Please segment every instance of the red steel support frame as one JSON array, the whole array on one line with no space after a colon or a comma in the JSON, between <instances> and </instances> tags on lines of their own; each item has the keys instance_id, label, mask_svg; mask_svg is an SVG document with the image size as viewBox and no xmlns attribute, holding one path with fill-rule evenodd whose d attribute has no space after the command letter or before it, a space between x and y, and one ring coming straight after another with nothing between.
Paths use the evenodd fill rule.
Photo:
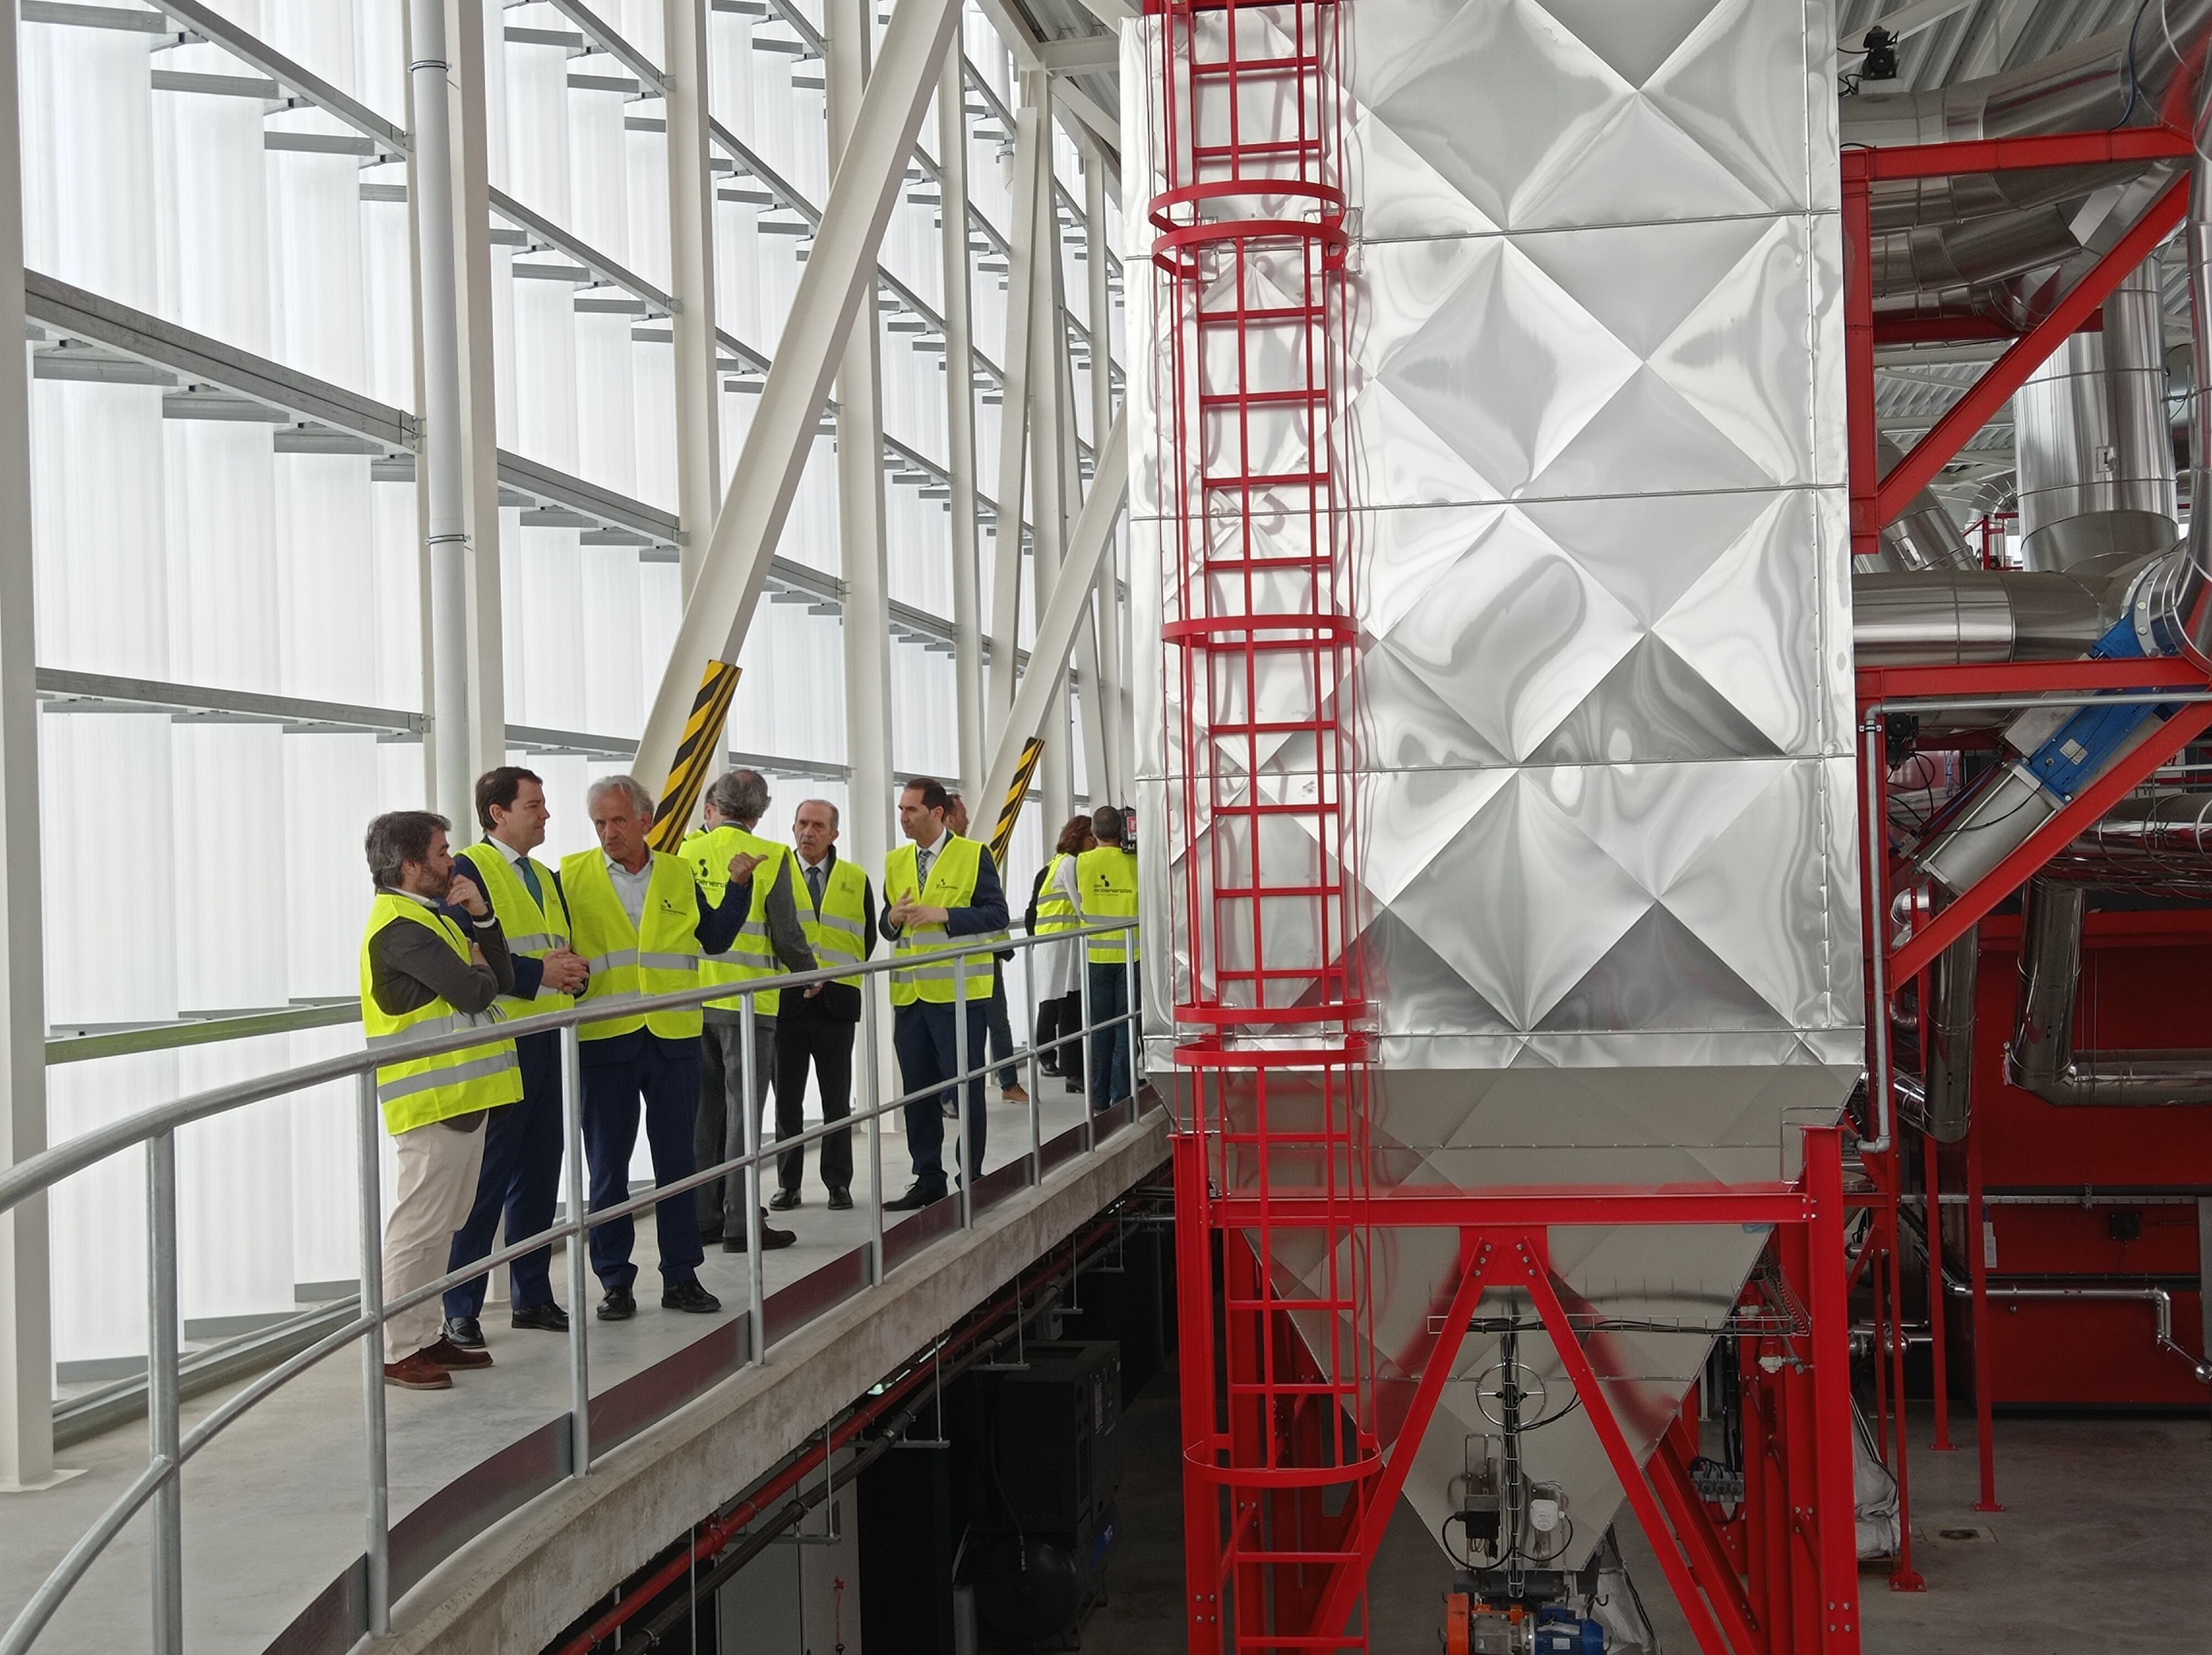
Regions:
<instances>
[{"instance_id":1,"label":"red steel support frame","mask_svg":"<svg viewBox=\"0 0 2212 1655\"><path fill-rule=\"evenodd\" d=\"M1877 553L1881 534L2069 334L2098 323L2103 301L2185 218L2191 186L2185 170L2034 327L2021 334L1884 478L1878 475L1874 353L1877 344L2006 335L1971 318L1876 318L1874 312L1872 193L1878 182L2047 167L2191 160L2191 136L2166 127L2148 127L2010 139L1848 150L1842 155L1849 497L1853 555ZM1869 914L1867 946L1881 949L1890 991L1912 980L2087 826L2212 724L2212 704L2191 703L2179 708L1990 871L1893 948L1888 916ZM1861 669L1857 693L1863 712L1890 701L2105 691L2205 691L2206 675L2185 660L2142 659ZM1887 1152L1869 1154L1867 1166L1882 1191L1865 1249L1875 1311L1878 1433L1893 1443L1902 1521L1909 1525L1898 1207L1903 1195L1905 1133L1896 1129ZM1978 1153L1970 1131L1966 1150L1975 1333L1974 1360L1983 1509L1995 1510ZM1936 1447L1949 1448L1942 1268L1939 1157L1931 1140L1923 1150L1931 1327L1937 1385ZM1910 867L1891 868L1886 802L1877 779L1864 800L1867 868L1909 879ZM1892 1585L1916 1589L1907 1531ZM1888 1021L1889 1006L1869 1004L1869 1039ZM1893 1390L1896 1412L1893 1439L1885 1417ZM1895 1119L1885 1098L1873 1118ZM1863 739L1885 739L1869 726Z\"/></svg>"}]
</instances>

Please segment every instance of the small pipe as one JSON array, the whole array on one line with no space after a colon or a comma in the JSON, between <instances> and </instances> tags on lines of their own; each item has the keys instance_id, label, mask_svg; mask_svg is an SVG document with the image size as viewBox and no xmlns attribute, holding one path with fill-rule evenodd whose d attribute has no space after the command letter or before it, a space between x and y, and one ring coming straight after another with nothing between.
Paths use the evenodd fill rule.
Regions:
<instances>
[{"instance_id":1,"label":"small pipe","mask_svg":"<svg viewBox=\"0 0 2212 1655\"><path fill-rule=\"evenodd\" d=\"M1860 1142L1861 1153L1887 1152L1892 1141L1887 969L1889 947L1887 904L1884 893L1887 851L1882 797L1884 730L1881 720L1869 715L1863 726L1864 755L1863 812L1867 825L1867 877L1870 915L1871 1037L1868 1082L1869 1112L1876 1135Z\"/></svg>"},{"instance_id":2,"label":"small pipe","mask_svg":"<svg viewBox=\"0 0 2212 1655\"><path fill-rule=\"evenodd\" d=\"M2172 1299L2166 1290L2159 1287L1984 1287L1983 1293L1986 1299L2027 1301L2098 1301L2150 1303L2154 1310L2156 1348L2176 1355L2189 1365L2192 1375L2199 1383L2212 1385L2212 1362L2200 1360L2176 1342L2172 1336ZM1972 1287L1946 1277L1946 1290L1954 1297L1972 1297Z\"/></svg>"}]
</instances>

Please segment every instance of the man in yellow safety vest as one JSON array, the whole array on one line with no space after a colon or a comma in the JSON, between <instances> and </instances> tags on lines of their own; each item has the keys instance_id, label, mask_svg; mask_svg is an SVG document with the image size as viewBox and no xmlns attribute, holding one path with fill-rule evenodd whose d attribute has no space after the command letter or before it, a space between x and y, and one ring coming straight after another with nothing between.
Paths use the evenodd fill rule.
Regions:
<instances>
[{"instance_id":1,"label":"man in yellow safety vest","mask_svg":"<svg viewBox=\"0 0 2212 1655\"><path fill-rule=\"evenodd\" d=\"M803 1109L810 1065L819 1089L824 1122L843 1119L850 1113L855 1031L862 1014L862 980L857 977L832 981L811 994L786 995L776 1023L776 1122L779 1138L790 1138L804 1129ZM807 800L799 806L793 828L799 912L819 966L856 965L871 956L876 939L875 896L868 878L858 866L837 855L840 812L830 800ZM832 1133L820 1140L819 1171L831 1210L849 1209L853 1161L849 1130ZM780 1211L798 1206L805 1163L804 1147L787 1150L779 1157L777 1192L769 1204Z\"/></svg>"},{"instance_id":2,"label":"man in yellow safety vest","mask_svg":"<svg viewBox=\"0 0 2212 1655\"><path fill-rule=\"evenodd\" d=\"M563 858L560 879L573 926L573 946L587 962L590 977L581 1003L606 1008L605 1017L580 1025L583 1125L592 1212L624 1203L641 1108L657 1186L679 1182L695 1171L693 1137L699 1091L701 1013L696 1008L640 1013L625 1003L697 987L699 956L728 948L748 910L755 857L732 856L719 901L702 890L683 857L652 850L647 839L655 809L651 794L631 776L600 778L587 789L586 803L599 848ZM654 1209L665 1308L700 1314L719 1311L720 1301L696 1280L703 1256L691 1190L660 1199ZM596 1313L602 1320L625 1320L635 1315L633 1220L626 1214L590 1230L590 1259L605 1292Z\"/></svg>"},{"instance_id":3,"label":"man in yellow safety vest","mask_svg":"<svg viewBox=\"0 0 2212 1655\"><path fill-rule=\"evenodd\" d=\"M766 779L752 770L735 770L717 779L707 791L704 828L686 837L682 850L704 891L717 892L729 859L738 852L757 858L746 916L727 951L702 960L702 980L734 983L817 968L794 897L791 853L754 831L770 802ZM774 1070L776 1032L784 995L774 989L755 992L751 1098L745 1099L743 1002L738 996L708 1003L703 1013L701 1086L695 1133L695 1159L702 1168L744 1154L747 1108L757 1120L764 1108ZM748 1245L744 1173L734 1170L718 1183L702 1185L698 1193L702 1244L742 1252ZM761 1235L764 1250L792 1245L798 1236L762 1222Z\"/></svg>"},{"instance_id":4,"label":"man in yellow safety vest","mask_svg":"<svg viewBox=\"0 0 2212 1655\"><path fill-rule=\"evenodd\" d=\"M1133 929L1091 934L1087 946L1089 1013L1093 1031L1091 1041L1090 1100L1093 1110L1103 1110L1133 1095L1133 1042L1127 1015L1134 1007L1133 962L1137 958L1137 933ZM1128 843L1127 817L1121 808L1109 805L1099 807L1092 817L1096 845L1076 858L1076 882L1084 926L1136 918L1139 910L1137 857Z\"/></svg>"},{"instance_id":5,"label":"man in yellow safety vest","mask_svg":"<svg viewBox=\"0 0 2212 1655\"><path fill-rule=\"evenodd\" d=\"M887 859L884 885L886 904L878 928L895 952L890 993L894 1009L894 1040L905 1092L915 1095L903 1110L915 1183L902 1196L884 1204L886 1211L914 1210L945 1197L948 1186L942 1159L944 1118L939 1088L960 1074L955 1003L964 988L967 1063L975 1073L967 1088L968 1178L981 1176L987 1131L982 1079L994 961L991 950L1006 939L1007 906L998 872L988 849L953 833L946 822L946 790L935 780L918 778L906 784L898 804L902 830L909 843L895 849ZM973 938L980 951L897 968L896 961L945 949L956 938Z\"/></svg>"},{"instance_id":6,"label":"man in yellow safety vest","mask_svg":"<svg viewBox=\"0 0 2212 1655\"><path fill-rule=\"evenodd\" d=\"M568 946L568 914L554 872L529 854L543 843L549 816L541 778L526 769L501 765L477 778L475 806L485 838L459 853L465 871L482 891L501 925L514 966L514 991L496 1004L511 1019L568 1007L586 983L586 964ZM489 1254L503 1215L508 1244L550 1228L555 1217L563 1146L563 1106L557 1032L522 1036L515 1043L524 1092L519 1103L495 1113L487 1129L474 1204L455 1234L446 1268L449 1272ZM512 1327L564 1333L569 1323L550 1284L550 1246L516 1257L508 1266ZM447 1291L444 1297L445 1336L462 1349L481 1348L485 1343L479 1319L489 1279L481 1276Z\"/></svg>"},{"instance_id":7,"label":"man in yellow safety vest","mask_svg":"<svg viewBox=\"0 0 2212 1655\"><path fill-rule=\"evenodd\" d=\"M438 1278L477 1189L489 1113L518 1100L523 1089L514 1042L495 1036L453 1051L410 1057L408 1046L495 1023L493 1001L515 984L502 929L475 882L454 876L447 818L422 810L381 814L369 824L364 848L375 892L360 955L361 1005L366 1043L382 1057L375 1077L385 1125L393 1137L398 1165L397 1198L385 1230L381 1287L386 1303ZM489 1354L454 1346L441 1331L441 1307L434 1299L391 1313L383 1330L386 1382L409 1390L448 1390L451 1370L489 1366Z\"/></svg>"}]
</instances>

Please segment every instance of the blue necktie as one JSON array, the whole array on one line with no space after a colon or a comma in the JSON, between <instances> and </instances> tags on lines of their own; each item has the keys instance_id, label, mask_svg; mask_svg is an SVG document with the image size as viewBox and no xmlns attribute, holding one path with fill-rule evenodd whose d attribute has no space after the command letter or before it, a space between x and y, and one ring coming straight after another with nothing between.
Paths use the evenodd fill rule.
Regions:
<instances>
[{"instance_id":1,"label":"blue necktie","mask_svg":"<svg viewBox=\"0 0 2212 1655\"><path fill-rule=\"evenodd\" d=\"M543 908L543 893L541 885L531 859L526 856L518 860L515 865L524 884L534 903Z\"/></svg>"}]
</instances>

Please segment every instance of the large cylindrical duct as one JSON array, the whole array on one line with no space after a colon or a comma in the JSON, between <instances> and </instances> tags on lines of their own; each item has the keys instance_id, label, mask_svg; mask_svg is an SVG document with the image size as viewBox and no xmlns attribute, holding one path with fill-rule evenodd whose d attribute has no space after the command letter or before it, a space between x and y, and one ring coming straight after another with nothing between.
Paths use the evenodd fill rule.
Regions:
<instances>
[{"instance_id":1,"label":"large cylindrical duct","mask_svg":"<svg viewBox=\"0 0 2212 1655\"><path fill-rule=\"evenodd\" d=\"M2073 1038L2075 1005L2079 986L2085 886L2039 877L2030 883L2024 904L2020 1020L2008 1057L2012 1082L2051 1103L2066 1105L2148 1105L2212 1103L2212 1051L2075 1051Z\"/></svg>"},{"instance_id":2,"label":"large cylindrical duct","mask_svg":"<svg viewBox=\"0 0 2212 1655\"><path fill-rule=\"evenodd\" d=\"M1923 1106L1929 1131L1940 1142L1958 1142L1965 1138L1971 1120L1971 1084L1976 1026L1979 936L1978 928L1970 928L1942 952L1936 964L1924 1031L1925 1072Z\"/></svg>"},{"instance_id":3,"label":"large cylindrical duct","mask_svg":"<svg viewBox=\"0 0 2212 1655\"><path fill-rule=\"evenodd\" d=\"M1918 574L1860 573L1852 577L1854 659L1862 666L2071 659L2087 654L2125 612L2126 582L2079 579L2067 574L1954 569Z\"/></svg>"},{"instance_id":4,"label":"large cylindrical duct","mask_svg":"<svg viewBox=\"0 0 2212 1655\"><path fill-rule=\"evenodd\" d=\"M1904 514L1881 531L1881 552L1855 559L1855 569L1863 572L1915 573L1932 569L1980 569L1981 559L1969 546L1949 511L1928 488L1921 490ZM1878 467L1884 478L1903 459L1902 452L1885 435L1877 438Z\"/></svg>"},{"instance_id":5,"label":"large cylindrical duct","mask_svg":"<svg viewBox=\"0 0 2212 1655\"><path fill-rule=\"evenodd\" d=\"M2013 400L2022 557L2030 570L2063 571L2094 557L2160 553L2177 539L2174 465L2166 414L2162 326L2156 268L2148 263L2130 273L2105 303L2103 332L2075 333L2031 375Z\"/></svg>"}]
</instances>

